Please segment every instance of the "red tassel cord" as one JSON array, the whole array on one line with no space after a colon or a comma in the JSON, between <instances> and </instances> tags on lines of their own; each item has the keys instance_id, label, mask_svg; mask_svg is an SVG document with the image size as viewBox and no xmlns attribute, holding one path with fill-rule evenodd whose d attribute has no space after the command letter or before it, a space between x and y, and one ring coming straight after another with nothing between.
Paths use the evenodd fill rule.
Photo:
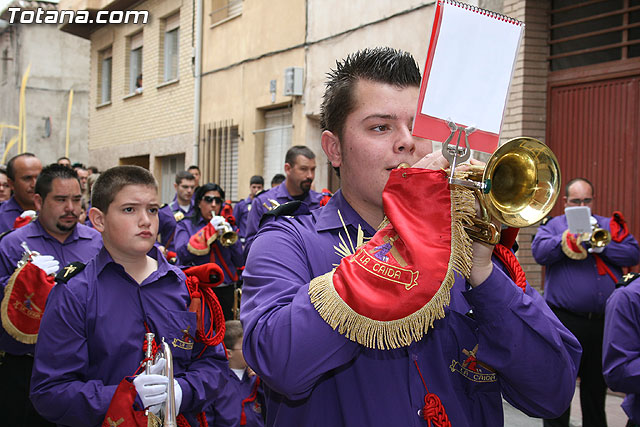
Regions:
<instances>
[{"instance_id":1,"label":"red tassel cord","mask_svg":"<svg viewBox=\"0 0 640 427\"><path fill-rule=\"evenodd\" d=\"M519 287L525 292L526 288L526 276L515 255L505 246L501 244L497 244L494 248L494 255L502 261L506 268L511 278L515 283Z\"/></svg>"},{"instance_id":2,"label":"red tassel cord","mask_svg":"<svg viewBox=\"0 0 640 427\"><path fill-rule=\"evenodd\" d=\"M417 369L426 391L426 394L424 398L425 405L422 409L422 417L427 423L427 427L451 427L451 424L446 413L446 411L439 397L433 393L429 393L426 383L416 360L413 360Z\"/></svg>"},{"instance_id":3,"label":"red tassel cord","mask_svg":"<svg viewBox=\"0 0 640 427\"><path fill-rule=\"evenodd\" d=\"M260 378L256 376L256 380L252 388L250 396L244 399L241 403L241 418L240 425L243 426L247 423L245 411L245 404L256 401L258 388L260 384Z\"/></svg>"}]
</instances>

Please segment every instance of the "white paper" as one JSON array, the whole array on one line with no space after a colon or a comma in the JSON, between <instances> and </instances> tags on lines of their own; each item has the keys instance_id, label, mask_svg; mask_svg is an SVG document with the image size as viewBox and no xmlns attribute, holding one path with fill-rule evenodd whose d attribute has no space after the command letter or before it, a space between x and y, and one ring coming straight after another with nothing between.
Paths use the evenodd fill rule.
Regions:
<instances>
[{"instance_id":1,"label":"white paper","mask_svg":"<svg viewBox=\"0 0 640 427\"><path fill-rule=\"evenodd\" d=\"M591 233L591 214L590 207L586 206L578 206L574 207L565 207L565 213L568 225L569 232L573 234Z\"/></svg>"},{"instance_id":2,"label":"white paper","mask_svg":"<svg viewBox=\"0 0 640 427\"><path fill-rule=\"evenodd\" d=\"M522 31L522 26L450 4L444 3L442 7L442 16L441 25L421 112L426 115L445 120L450 119L457 123L493 133L499 134L507 96Z\"/></svg>"}]
</instances>

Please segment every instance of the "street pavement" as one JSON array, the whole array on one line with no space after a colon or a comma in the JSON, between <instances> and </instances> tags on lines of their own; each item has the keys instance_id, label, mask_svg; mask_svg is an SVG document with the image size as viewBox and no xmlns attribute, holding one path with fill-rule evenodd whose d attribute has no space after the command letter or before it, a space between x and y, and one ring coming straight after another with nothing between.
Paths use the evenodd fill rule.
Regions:
<instances>
[{"instance_id":1,"label":"street pavement","mask_svg":"<svg viewBox=\"0 0 640 427\"><path fill-rule=\"evenodd\" d=\"M504 427L542 427L542 420L537 418L532 418L526 415L503 400L504 418ZM609 392L606 399L606 408L608 427L625 427L627 418L620 406L624 396L618 393ZM570 425L572 427L582 427L581 411L579 397L579 385L577 385L572 402Z\"/></svg>"}]
</instances>

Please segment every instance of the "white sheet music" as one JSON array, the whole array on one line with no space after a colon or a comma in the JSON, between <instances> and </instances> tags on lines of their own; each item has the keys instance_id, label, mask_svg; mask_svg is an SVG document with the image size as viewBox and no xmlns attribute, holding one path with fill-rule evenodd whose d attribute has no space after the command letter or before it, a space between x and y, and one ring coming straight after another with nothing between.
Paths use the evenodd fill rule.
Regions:
<instances>
[{"instance_id":1,"label":"white sheet music","mask_svg":"<svg viewBox=\"0 0 640 427\"><path fill-rule=\"evenodd\" d=\"M512 22L505 21L454 5L444 3L440 30L423 103L420 113L445 120L450 119L457 123L493 133L499 134L510 83L523 27Z\"/></svg>"}]
</instances>

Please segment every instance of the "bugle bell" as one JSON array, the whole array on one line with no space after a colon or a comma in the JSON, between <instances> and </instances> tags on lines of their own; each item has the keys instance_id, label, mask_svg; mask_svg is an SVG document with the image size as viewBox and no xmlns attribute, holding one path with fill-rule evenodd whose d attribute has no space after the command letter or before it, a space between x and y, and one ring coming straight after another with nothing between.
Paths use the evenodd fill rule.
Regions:
<instances>
[{"instance_id":1,"label":"bugle bell","mask_svg":"<svg viewBox=\"0 0 640 427\"><path fill-rule=\"evenodd\" d=\"M532 225L543 219L552 209L559 195L561 178L559 165L556 156L547 146L538 140L526 137L519 137L507 141L494 152L484 167L471 165L468 171L456 172L455 184L473 187L480 204L481 218L474 218L473 224L464 227L472 239L495 245L500 240L500 228L491 221L495 220L510 227L520 228Z\"/></svg>"},{"instance_id":2,"label":"bugle bell","mask_svg":"<svg viewBox=\"0 0 640 427\"><path fill-rule=\"evenodd\" d=\"M238 234L229 226L225 224L223 229L218 232L221 246L230 246L234 244L238 241Z\"/></svg>"},{"instance_id":3,"label":"bugle bell","mask_svg":"<svg viewBox=\"0 0 640 427\"><path fill-rule=\"evenodd\" d=\"M592 247L597 248L602 248L608 245L611 241L611 234L608 230L601 228L594 228L591 234L588 239Z\"/></svg>"}]
</instances>

